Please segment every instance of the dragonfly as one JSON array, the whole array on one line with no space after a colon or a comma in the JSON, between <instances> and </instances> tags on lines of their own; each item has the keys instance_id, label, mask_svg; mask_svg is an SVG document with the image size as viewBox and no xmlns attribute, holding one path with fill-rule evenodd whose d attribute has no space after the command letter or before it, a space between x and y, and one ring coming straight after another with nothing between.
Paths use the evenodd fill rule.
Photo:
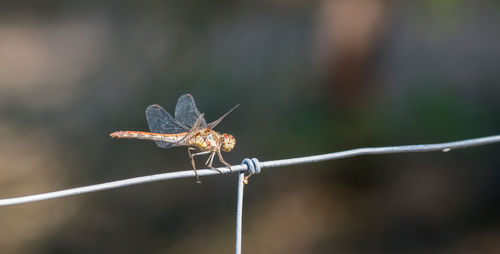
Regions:
<instances>
[{"instance_id":1,"label":"dragonfly","mask_svg":"<svg viewBox=\"0 0 500 254\"><path fill-rule=\"evenodd\" d=\"M168 149L173 147L184 146L188 146L188 153L198 183L201 183L196 168L194 157L202 155L209 155L205 165L209 168L221 172L212 165L215 156L217 155L219 161L231 170L230 164L225 161L221 155L221 151L228 152L234 149L236 142L235 138L230 134L220 133L213 130L221 121L239 105L234 106L233 108L216 120L207 124L204 117L204 113L200 113L191 94L184 94L178 98L175 110L175 118L170 115L164 108L157 104L149 105L146 110L146 118L151 132L135 131L117 131L110 134L111 138L137 139L154 141L158 147Z\"/></svg>"}]
</instances>

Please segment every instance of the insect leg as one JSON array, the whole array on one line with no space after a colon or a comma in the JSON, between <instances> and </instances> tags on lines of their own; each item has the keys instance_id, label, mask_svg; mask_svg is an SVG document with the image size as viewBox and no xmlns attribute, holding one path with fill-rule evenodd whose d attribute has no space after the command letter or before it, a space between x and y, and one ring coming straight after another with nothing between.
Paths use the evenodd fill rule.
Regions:
<instances>
[{"instance_id":1,"label":"insect leg","mask_svg":"<svg viewBox=\"0 0 500 254\"><path fill-rule=\"evenodd\" d=\"M210 151L206 151L204 152L200 152L191 154L194 158L194 156L205 155L211 153ZM191 150L195 150L195 148L191 148Z\"/></svg>"},{"instance_id":2,"label":"insect leg","mask_svg":"<svg viewBox=\"0 0 500 254\"><path fill-rule=\"evenodd\" d=\"M232 173L232 170L231 165L224 160L221 154L220 150L217 150L217 154L220 162L222 163L229 168Z\"/></svg>"},{"instance_id":3,"label":"insect leg","mask_svg":"<svg viewBox=\"0 0 500 254\"><path fill-rule=\"evenodd\" d=\"M207 154L207 152L203 152L192 154L191 151L197 149L190 147L188 149L188 154L191 159L191 163L195 173L197 181L197 183L201 183L201 182L198 175L195 164L194 157L195 156L205 154Z\"/></svg>"},{"instance_id":4,"label":"insect leg","mask_svg":"<svg viewBox=\"0 0 500 254\"><path fill-rule=\"evenodd\" d=\"M217 171L222 174L222 173L223 172L218 169L212 166L213 160L215 156L215 152L216 154L215 150L210 156L207 161L207 164L206 165L210 168Z\"/></svg>"},{"instance_id":5,"label":"insect leg","mask_svg":"<svg viewBox=\"0 0 500 254\"><path fill-rule=\"evenodd\" d=\"M210 161L212 157L214 157L215 154L212 152L205 163L206 166L208 166Z\"/></svg>"}]
</instances>

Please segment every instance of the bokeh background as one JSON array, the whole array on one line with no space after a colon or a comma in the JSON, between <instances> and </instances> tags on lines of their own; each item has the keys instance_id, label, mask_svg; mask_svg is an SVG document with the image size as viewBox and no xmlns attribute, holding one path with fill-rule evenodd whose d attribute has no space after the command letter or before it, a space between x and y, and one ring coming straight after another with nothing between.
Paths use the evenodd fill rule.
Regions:
<instances>
[{"instance_id":1,"label":"bokeh background","mask_svg":"<svg viewBox=\"0 0 500 254\"><path fill-rule=\"evenodd\" d=\"M5 198L51 191L140 176L191 168L185 149L164 150L147 141L113 140L107 134L117 130L148 130L143 110L155 102L173 112L178 95L191 92L208 121L214 120L236 104L242 105L217 128L238 138L236 149L224 157L234 165L246 157L256 157L263 161L331 152L360 147L445 142L500 133L500 1L440 0L409 1L369 0L261 1L4 1L0 2L0 196ZM500 145L492 145L443 153L423 153L361 157L268 170L252 178L245 192L243 251L249 253L500 253ZM233 253L237 174L203 178L203 185L191 178L142 185L48 201L0 208L0 253Z\"/></svg>"}]
</instances>

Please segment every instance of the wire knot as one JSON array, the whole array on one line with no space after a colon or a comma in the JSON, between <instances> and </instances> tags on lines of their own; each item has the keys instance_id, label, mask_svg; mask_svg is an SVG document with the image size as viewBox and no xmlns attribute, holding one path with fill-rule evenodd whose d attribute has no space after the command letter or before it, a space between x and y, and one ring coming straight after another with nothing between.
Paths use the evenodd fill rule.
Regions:
<instances>
[{"instance_id":1,"label":"wire knot","mask_svg":"<svg viewBox=\"0 0 500 254\"><path fill-rule=\"evenodd\" d=\"M242 161L241 165L245 165L247 166L247 170L249 173L250 174L243 179L244 184L248 184L248 179L254 174L259 174L261 171L261 165L257 158L251 158L253 159L246 158Z\"/></svg>"},{"instance_id":2,"label":"wire knot","mask_svg":"<svg viewBox=\"0 0 500 254\"><path fill-rule=\"evenodd\" d=\"M255 158L249 159L250 158L245 158L242 162L241 164L243 165L247 165L247 169L250 174L259 174L261 170L261 166L259 161Z\"/></svg>"}]
</instances>

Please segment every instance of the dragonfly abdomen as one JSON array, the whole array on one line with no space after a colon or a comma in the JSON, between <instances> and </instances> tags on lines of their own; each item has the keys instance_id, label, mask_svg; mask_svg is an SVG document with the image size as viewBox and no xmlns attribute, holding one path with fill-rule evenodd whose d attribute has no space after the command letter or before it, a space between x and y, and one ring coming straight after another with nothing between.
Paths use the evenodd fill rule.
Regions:
<instances>
[{"instance_id":1,"label":"dragonfly abdomen","mask_svg":"<svg viewBox=\"0 0 500 254\"><path fill-rule=\"evenodd\" d=\"M117 138L136 139L167 142L172 143L180 142L179 141L187 134L185 133L166 134L156 133L147 132L135 131L117 131L110 134L111 138Z\"/></svg>"}]
</instances>

